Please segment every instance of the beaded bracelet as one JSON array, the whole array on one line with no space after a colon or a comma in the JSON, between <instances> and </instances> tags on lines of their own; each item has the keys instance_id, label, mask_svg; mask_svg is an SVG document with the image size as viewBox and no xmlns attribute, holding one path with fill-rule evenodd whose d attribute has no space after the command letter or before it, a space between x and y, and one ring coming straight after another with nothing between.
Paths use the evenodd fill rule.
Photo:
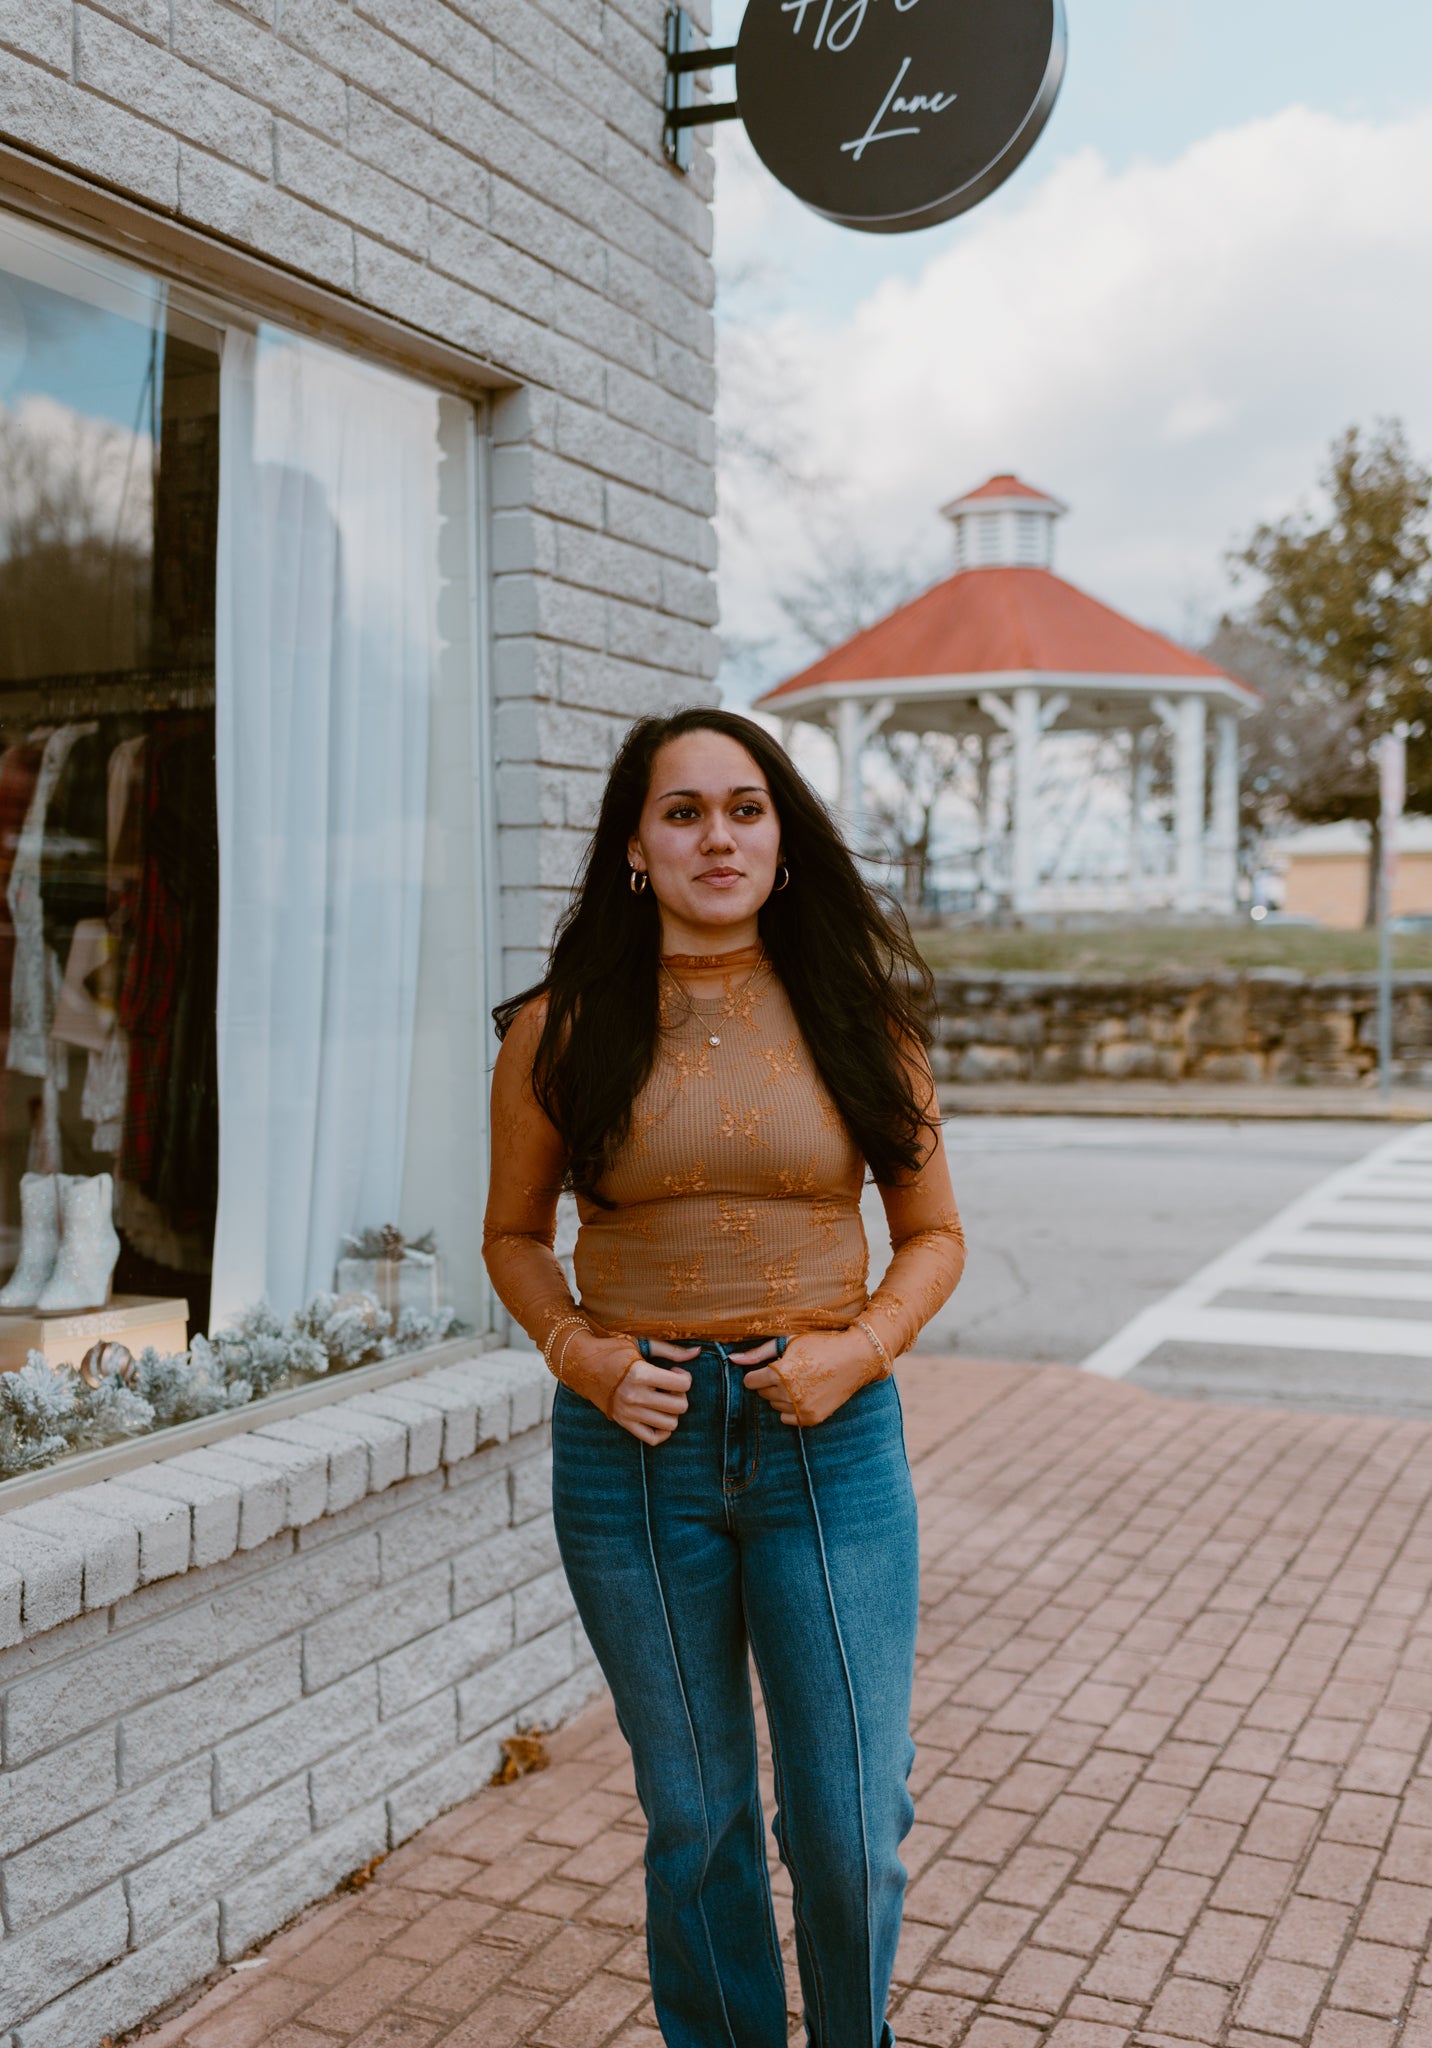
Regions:
<instances>
[{"instance_id":1,"label":"beaded bracelet","mask_svg":"<svg viewBox=\"0 0 1432 2048\"><path fill-rule=\"evenodd\" d=\"M863 1332L873 1347L881 1366L883 1375L887 1377L891 1375L893 1368L887 1349L871 1325L864 1318L856 1318L854 1326Z\"/></svg>"}]
</instances>

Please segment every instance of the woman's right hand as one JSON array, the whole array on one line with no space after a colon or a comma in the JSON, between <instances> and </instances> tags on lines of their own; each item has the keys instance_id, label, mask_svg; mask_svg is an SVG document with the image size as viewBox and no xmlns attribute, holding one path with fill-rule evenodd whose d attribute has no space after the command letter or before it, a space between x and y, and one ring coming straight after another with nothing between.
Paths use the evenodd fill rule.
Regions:
<instances>
[{"instance_id":1,"label":"woman's right hand","mask_svg":"<svg viewBox=\"0 0 1432 2048\"><path fill-rule=\"evenodd\" d=\"M644 1443L654 1446L664 1443L675 1430L681 1415L687 1411L691 1375L679 1366L668 1367L638 1357L620 1383L612 1400L610 1418Z\"/></svg>"},{"instance_id":2,"label":"woman's right hand","mask_svg":"<svg viewBox=\"0 0 1432 2048\"><path fill-rule=\"evenodd\" d=\"M686 1409L691 1377L677 1362L669 1367L642 1358L629 1337L578 1331L562 1357L561 1379L575 1391L593 1402L611 1420L647 1445L658 1446L670 1436ZM652 1348L673 1361L697 1357L700 1347L679 1347L653 1341Z\"/></svg>"}]
</instances>

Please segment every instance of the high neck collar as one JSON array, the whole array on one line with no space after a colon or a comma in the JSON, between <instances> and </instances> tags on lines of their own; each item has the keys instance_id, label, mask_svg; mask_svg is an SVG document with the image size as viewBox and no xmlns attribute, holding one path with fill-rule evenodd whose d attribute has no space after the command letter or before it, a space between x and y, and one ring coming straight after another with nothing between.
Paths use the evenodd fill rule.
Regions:
<instances>
[{"instance_id":1,"label":"high neck collar","mask_svg":"<svg viewBox=\"0 0 1432 2048\"><path fill-rule=\"evenodd\" d=\"M715 974L726 975L751 971L763 956L763 945L758 941L743 948L717 954L666 953L661 956L661 963L668 971L684 976Z\"/></svg>"}]
</instances>

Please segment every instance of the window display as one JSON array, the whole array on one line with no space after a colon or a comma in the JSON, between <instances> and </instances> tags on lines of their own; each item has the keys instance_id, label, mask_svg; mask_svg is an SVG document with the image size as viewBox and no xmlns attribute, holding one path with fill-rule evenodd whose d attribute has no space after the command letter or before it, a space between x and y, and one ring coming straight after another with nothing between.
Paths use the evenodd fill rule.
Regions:
<instances>
[{"instance_id":1,"label":"window display","mask_svg":"<svg viewBox=\"0 0 1432 2048\"><path fill-rule=\"evenodd\" d=\"M483 999L476 691L475 432L470 406L393 372L223 309L32 223L0 216L0 1289L0 1479L42 1439L54 1449L198 1408L487 1320L474 1258L481 1184Z\"/></svg>"}]
</instances>

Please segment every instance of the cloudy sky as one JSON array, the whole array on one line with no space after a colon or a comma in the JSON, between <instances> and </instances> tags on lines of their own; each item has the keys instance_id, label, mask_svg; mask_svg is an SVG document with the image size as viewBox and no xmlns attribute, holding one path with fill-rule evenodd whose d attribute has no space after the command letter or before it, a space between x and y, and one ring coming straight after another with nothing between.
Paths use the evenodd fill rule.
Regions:
<instances>
[{"instance_id":1,"label":"cloudy sky","mask_svg":"<svg viewBox=\"0 0 1432 2048\"><path fill-rule=\"evenodd\" d=\"M1432 453L1432 8L1424 0L1203 0L1069 0L1070 64L1060 100L1036 150L996 197L956 222L909 236L865 236L824 223L773 183L734 123L718 130L717 242L730 443L777 443L818 488L792 491L737 454L723 465L722 622L735 641L762 643L770 681L797 658L772 599L836 532L858 534L871 554L942 574L947 553L938 504L1007 466L1069 501L1056 563L1063 573L1144 621L1186 639L1208 628L1231 597L1223 555L1257 521L1309 497L1330 440L1347 425L1398 414L1423 454ZM743 0L717 0L716 42L734 38ZM751 660L723 675L729 702L750 694Z\"/></svg>"}]
</instances>

